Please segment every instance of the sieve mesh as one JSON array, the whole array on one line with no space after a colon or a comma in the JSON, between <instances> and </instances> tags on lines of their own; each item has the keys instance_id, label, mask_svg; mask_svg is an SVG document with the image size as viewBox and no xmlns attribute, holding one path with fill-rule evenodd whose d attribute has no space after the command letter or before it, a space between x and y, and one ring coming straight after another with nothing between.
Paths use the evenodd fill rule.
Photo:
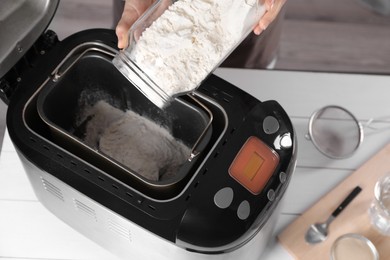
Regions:
<instances>
[{"instance_id":1,"label":"sieve mesh","mask_svg":"<svg viewBox=\"0 0 390 260\"><path fill-rule=\"evenodd\" d=\"M326 106L317 111L311 116L309 124L309 136L316 148L328 157L335 158L345 158L351 156L357 149L362 141L363 135L361 124L359 122L350 112L343 108L338 106Z\"/></svg>"}]
</instances>

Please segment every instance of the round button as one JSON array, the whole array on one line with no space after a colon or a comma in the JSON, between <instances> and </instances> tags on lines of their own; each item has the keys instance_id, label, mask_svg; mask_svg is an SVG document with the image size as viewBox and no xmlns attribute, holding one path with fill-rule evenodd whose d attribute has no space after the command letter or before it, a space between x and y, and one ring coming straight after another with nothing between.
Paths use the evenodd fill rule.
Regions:
<instances>
[{"instance_id":1,"label":"round button","mask_svg":"<svg viewBox=\"0 0 390 260\"><path fill-rule=\"evenodd\" d=\"M280 142L281 147L287 149L287 148L291 148L292 144L292 140L290 134L291 133L286 133L288 134L285 134L281 137Z\"/></svg>"},{"instance_id":2,"label":"round button","mask_svg":"<svg viewBox=\"0 0 390 260\"><path fill-rule=\"evenodd\" d=\"M242 220L244 220L248 218L250 214L250 205L248 201L245 200L241 202L238 208L237 213L238 217Z\"/></svg>"},{"instance_id":3,"label":"round button","mask_svg":"<svg viewBox=\"0 0 390 260\"><path fill-rule=\"evenodd\" d=\"M233 200L234 193L232 188L228 187L225 187L218 191L214 196L214 202L219 208L224 209L228 207L229 207Z\"/></svg>"},{"instance_id":4,"label":"round button","mask_svg":"<svg viewBox=\"0 0 390 260\"><path fill-rule=\"evenodd\" d=\"M270 189L267 194L267 199L268 197L269 201L273 201L275 198L275 191L271 189Z\"/></svg>"},{"instance_id":5,"label":"round button","mask_svg":"<svg viewBox=\"0 0 390 260\"><path fill-rule=\"evenodd\" d=\"M271 116L268 116L264 119L263 124L263 129L266 134L272 134L276 133L279 129L280 126L278 121L275 117Z\"/></svg>"},{"instance_id":6,"label":"round button","mask_svg":"<svg viewBox=\"0 0 390 260\"><path fill-rule=\"evenodd\" d=\"M286 182L287 178L287 176L285 172L280 172L279 177L280 182L283 184Z\"/></svg>"}]
</instances>

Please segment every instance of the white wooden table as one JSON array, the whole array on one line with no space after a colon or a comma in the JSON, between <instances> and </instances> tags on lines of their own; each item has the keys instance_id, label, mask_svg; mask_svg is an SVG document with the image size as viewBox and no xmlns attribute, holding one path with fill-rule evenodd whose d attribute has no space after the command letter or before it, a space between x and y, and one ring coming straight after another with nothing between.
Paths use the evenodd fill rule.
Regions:
<instances>
[{"instance_id":1,"label":"white wooden table","mask_svg":"<svg viewBox=\"0 0 390 260\"><path fill-rule=\"evenodd\" d=\"M262 259L293 259L277 241L276 236L281 230L313 203L372 156L390 141L390 76L277 71L258 71L252 70L218 69L216 74L238 86L261 100L275 99L283 106L292 119L298 136L298 164L286 196L274 235ZM7 133L6 133L2 150L0 154L0 259L10 260L21 259L56 259L113 260L117 258L78 233L51 214L39 203L32 190ZM362 122L372 118L382 119L378 126L383 127L384 131L367 132L363 143L357 152L351 158L340 160L329 159L316 150L310 141L305 139L309 117L316 109L329 104L339 105L348 109Z\"/></svg>"}]
</instances>

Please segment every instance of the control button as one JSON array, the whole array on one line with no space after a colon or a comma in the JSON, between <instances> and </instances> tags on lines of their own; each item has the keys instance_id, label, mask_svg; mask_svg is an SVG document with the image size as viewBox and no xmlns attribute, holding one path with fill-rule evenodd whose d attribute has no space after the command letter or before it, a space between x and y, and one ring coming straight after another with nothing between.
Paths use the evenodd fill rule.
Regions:
<instances>
[{"instance_id":1,"label":"control button","mask_svg":"<svg viewBox=\"0 0 390 260\"><path fill-rule=\"evenodd\" d=\"M286 182L287 178L287 176L285 172L280 172L279 177L280 182L283 184Z\"/></svg>"},{"instance_id":2,"label":"control button","mask_svg":"<svg viewBox=\"0 0 390 260\"><path fill-rule=\"evenodd\" d=\"M272 189L270 189L267 194L267 199L268 197L269 201L273 201L275 198L275 191Z\"/></svg>"},{"instance_id":3,"label":"control button","mask_svg":"<svg viewBox=\"0 0 390 260\"><path fill-rule=\"evenodd\" d=\"M238 208L237 213L238 217L242 220L244 220L248 218L250 214L250 205L248 201L245 200L241 202Z\"/></svg>"},{"instance_id":4,"label":"control button","mask_svg":"<svg viewBox=\"0 0 390 260\"><path fill-rule=\"evenodd\" d=\"M290 133L287 133L283 135L280 140L280 146L283 148L288 149L286 148L291 148L292 144L292 141Z\"/></svg>"},{"instance_id":5,"label":"control button","mask_svg":"<svg viewBox=\"0 0 390 260\"><path fill-rule=\"evenodd\" d=\"M214 196L214 202L219 208L224 209L228 207L229 207L233 200L234 193L232 188L228 187L225 187L218 191Z\"/></svg>"},{"instance_id":6,"label":"control button","mask_svg":"<svg viewBox=\"0 0 390 260\"><path fill-rule=\"evenodd\" d=\"M280 126L278 121L275 117L271 116L268 116L264 119L263 124L263 129L266 134L272 134L276 133L279 129Z\"/></svg>"}]
</instances>

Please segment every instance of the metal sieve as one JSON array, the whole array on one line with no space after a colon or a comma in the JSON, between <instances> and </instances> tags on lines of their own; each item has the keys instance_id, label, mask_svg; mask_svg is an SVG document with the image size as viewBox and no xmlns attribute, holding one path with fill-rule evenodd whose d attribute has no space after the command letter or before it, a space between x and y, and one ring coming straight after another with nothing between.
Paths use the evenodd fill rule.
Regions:
<instances>
[{"instance_id":1,"label":"metal sieve","mask_svg":"<svg viewBox=\"0 0 390 260\"><path fill-rule=\"evenodd\" d=\"M322 108L313 113L309 121L309 131L306 138L312 141L312 142L317 149L325 155L331 158L338 159L346 158L350 156L355 152L362 142L364 137L363 128L361 124L353 114L344 108L338 106L330 105Z\"/></svg>"}]
</instances>

